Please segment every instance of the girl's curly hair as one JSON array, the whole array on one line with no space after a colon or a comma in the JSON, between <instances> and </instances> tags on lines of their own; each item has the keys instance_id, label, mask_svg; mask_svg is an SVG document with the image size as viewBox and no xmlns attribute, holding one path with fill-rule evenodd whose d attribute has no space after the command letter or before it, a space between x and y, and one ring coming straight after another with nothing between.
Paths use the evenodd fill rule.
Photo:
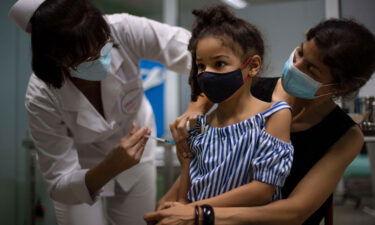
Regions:
<instances>
[{"instance_id":1,"label":"girl's curly hair","mask_svg":"<svg viewBox=\"0 0 375 225\"><path fill-rule=\"evenodd\" d=\"M212 36L220 39L224 45L229 47L244 61L251 55L256 54L263 58L264 54L264 44L262 36L259 30L253 25L235 16L228 8L220 4L209 7L192 11L196 18L192 30L192 36L189 43L188 48L192 55L192 67L189 78L189 83L191 87L191 100L196 101L198 97L202 92L197 83L197 78L196 51L197 44L199 40L205 37Z\"/></svg>"}]
</instances>

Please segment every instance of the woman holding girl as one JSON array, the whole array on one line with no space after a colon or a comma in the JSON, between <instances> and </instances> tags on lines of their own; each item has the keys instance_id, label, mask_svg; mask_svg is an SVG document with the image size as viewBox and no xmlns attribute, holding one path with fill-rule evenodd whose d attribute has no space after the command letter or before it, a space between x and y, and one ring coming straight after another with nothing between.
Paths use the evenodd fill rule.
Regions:
<instances>
[{"instance_id":1,"label":"woman holding girl","mask_svg":"<svg viewBox=\"0 0 375 225\"><path fill-rule=\"evenodd\" d=\"M333 100L337 97L347 96L356 91L368 81L375 70L375 39L373 34L365 27L351 20L343 19L332 19L322 22L308 31L304 42L294 50L285 64L281 79L267 79L256 84L252 89L253 95L266 100L286 100L293 108L293 116L291 130L291 140L294 146L294 157L291 172L282 190L282 199L266 205L251 207L231 207L221 208L216 203L221 195L206 200L206 204L213 206L215 214L215 224L273 224L278 225L305 224L318 225L324 216L331 203L332 194L345 169L361 150L363 143L363 135L360 129L349 116L338 107ZM178 206L145 215L146 220L157 220L161 224L194 224L194 207L190 205ZM178 186L177 182L161 201L174 201L175 191ZM229 192L238 192L240 187Z\"/></svg>"}]
</instances>

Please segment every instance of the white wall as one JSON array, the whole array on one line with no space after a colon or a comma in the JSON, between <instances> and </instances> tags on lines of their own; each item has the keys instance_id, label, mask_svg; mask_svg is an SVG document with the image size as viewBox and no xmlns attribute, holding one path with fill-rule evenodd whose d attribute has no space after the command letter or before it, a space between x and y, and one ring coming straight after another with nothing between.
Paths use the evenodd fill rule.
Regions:
<instances>
[{"instance_id":1,"label":"white wall","mask_svg":"<svg viewBox=\"0 0 375 225\"><path fill-rule=\"evenodd\" d=\"M341 17L349 18L353 18L357 21L363 24L371 31L375 34L375 0L355 0L357 1L349 0L341 0ZM359 96L375 96L375 73L370 80L359 92Z\"/></svg>"},{"instance_id":2,"label":"white wall","mask_svg":"<svg viewBox=\"0 0 375 225\"><path fill-rule=\"evenodd\" d=\"M324 0L290 0L268 1L263 2L261 1L254 1L254 3L250 0L249 6L245 9L236 11L238 16L256 25L262 32L265 40L266 48L265 67L262 76L280 76L285 62L292 50L304 40L304 34L308 29L324 19L325 15Z\"/></svg>"}]
</instances>

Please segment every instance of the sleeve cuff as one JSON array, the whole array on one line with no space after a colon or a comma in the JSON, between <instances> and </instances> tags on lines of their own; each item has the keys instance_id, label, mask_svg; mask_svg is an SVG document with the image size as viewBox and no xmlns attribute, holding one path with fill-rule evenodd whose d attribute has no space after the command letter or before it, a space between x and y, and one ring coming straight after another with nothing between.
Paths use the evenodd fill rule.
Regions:
<instances>
[{"instance_id":1,"label":"sleeve cuff","mask_svg":"<svg viewBox=\"0 0 375 225\"><path fill-rule=\"evenodd\" d=\"M80 202L90 204L88 205L93 205L98 199L103 191L103 187L98 191L92 195L90 195L90 193L86 185L85 180L85 176L88 170L89 169L84 169L79 171L78 171L72 175L71 180L71 188L72 192Z\"/></svg>"},{"instance_id":2,"label":"sleeve cuff","mask_svg":"<svg viewBox=\"0 0 375 225\"><path fill-rule=\"evenodd\" d=\"M259 172L261 173L256 173L252 179L260 182L277 186L282 187L284 186L285 181L287 177L287 174L286 176L282 176L279 174L275 173Z\"/></svg>"}]
</instances>

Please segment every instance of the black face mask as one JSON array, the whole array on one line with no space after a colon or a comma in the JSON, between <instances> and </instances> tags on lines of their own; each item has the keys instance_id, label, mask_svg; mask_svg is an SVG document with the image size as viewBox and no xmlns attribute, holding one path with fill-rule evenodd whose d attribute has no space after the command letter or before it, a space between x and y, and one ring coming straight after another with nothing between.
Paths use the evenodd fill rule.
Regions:
<instances>
[{"instance_id":1,"label":"black face mask","mask_svg":"<svg viewBox=\"0 0 375 225\"><path fill-rule=\"evenodd\" d=\"M238 69L231 72L225 73L204 72L200 73L197 77L197 81L199 86L202 91L207 97L209 100L215 103L219 103L223 101L233 95L244 83L241 69Z\"/></svg>"}]
</instances>

